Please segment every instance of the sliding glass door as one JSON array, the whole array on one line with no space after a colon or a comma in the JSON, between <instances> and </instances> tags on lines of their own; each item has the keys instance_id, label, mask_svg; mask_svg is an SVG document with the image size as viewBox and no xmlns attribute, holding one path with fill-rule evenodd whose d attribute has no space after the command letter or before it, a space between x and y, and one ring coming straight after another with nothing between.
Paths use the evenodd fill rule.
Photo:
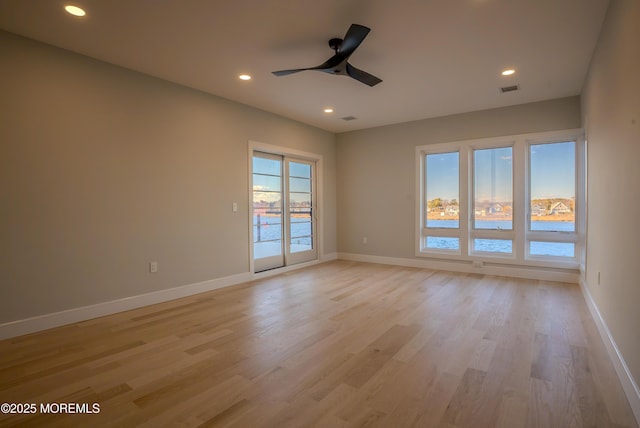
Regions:
<instances>
[{"instance_id":1,"label":"sliding glass door","mask_svg":"<svg viewBox=\"0 0 640 428\"><path fill-rule=\"evenodd\" d=\"M316 259L317 253L315 242L315 162L255 151L253 155L252 165L253 243L254 271L258 272Z\"/></svg>"},{"instance_id":2,"label":"sliding glass door","mask_svg":"<svg viewBox=\"0 0 640 428\"><path fill-rule=\"evenodd\" d=\"M256 152L253 157L253 242L254 266L255 272L284 266L284 254L283 239L284 235L283 192L283 162L282 157Z\"/></svg>"},{"instance_id":3,"label":"sliding glass door","mask_svg":"<svg viewBox=\"0 0 640 428\"><path fill-rule=\"evenodd\" d=\"M288 222L287 226L288 236L287 263L293 264L316 259L314 239L313 202L314 198L313 185L313 163L297 160L290 160L286 159L285 163L287 171L288 183L287 190L287 212Z\"/></svg>"}]
</instances>

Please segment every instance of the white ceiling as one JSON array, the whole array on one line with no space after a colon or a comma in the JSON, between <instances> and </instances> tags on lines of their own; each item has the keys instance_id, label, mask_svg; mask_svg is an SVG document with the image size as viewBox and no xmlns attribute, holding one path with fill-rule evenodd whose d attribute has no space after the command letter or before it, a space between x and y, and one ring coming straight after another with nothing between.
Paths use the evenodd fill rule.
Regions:
<instances>
[{"instance_id":1,"label":"white ceiling","mask_svg":"<svg viewBox=\"0 0 640 428\"><path fill-rule=\"evenodd\" d=\"M524 103L579 94L609 0L242 0L72 0L87 10L87 17L77 19L63 12L63 0L0 0L0 28L8 31L291 118L335 133L444 115ZM326 42L333 37L342 37L353 22L373 29L349 60L353 65L384 80L373 88L347 77L307 71L283 77L272 76L271 70L317 66L334 54ZM499 87L520 84L520 91L502 94ZM508 66L517 69L515 76L503 77L499 72ZM236 77L241 73L250 73L254 79L245 83ZM328 105L336 111L329 116L322 111ZM354 121L340 120L346 116L356 116Z\"/></svg>"}]
</instances>

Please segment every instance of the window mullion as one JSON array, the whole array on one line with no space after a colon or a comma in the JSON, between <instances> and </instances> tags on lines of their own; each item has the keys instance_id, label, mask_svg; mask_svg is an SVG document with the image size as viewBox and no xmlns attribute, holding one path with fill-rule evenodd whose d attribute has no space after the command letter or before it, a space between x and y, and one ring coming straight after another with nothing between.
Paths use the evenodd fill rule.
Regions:
<instances>
[{"instance_id":1,"label":"window mullion","mask_svg":"<svg viewBox=\"0 0 640 428\"><path fill-rule=\"evenodd\" d=\"M531 231L526 234L527 241L535 241L558 242L571 242L576 243L579 241L579 237L577 233L573 232L557 232L535 231Z\"/></svg>"},{"instance_id":2,"label":"window mullion","mask_svg":"<svg viewBox=\"0 0 640 428\"><path fill-rule=\"evenodd\" d=\"M470 177L469 173L471 160L470 159L470 149L466 146L459 148L460 152L459 184L460 182L460 250L462 255L469 255L470 252L469 241L470 207L470 194L469 190L470 186Z\"/></svg>"},{"instance_id":3,"label":"window mullion","mask_svg":"<svg viewBox=\"0 0 640 428\"><path fill-rule=\"evenodd\" d=\"M527 176L528 172L526 150L526 142L522 139L517 139L514 145L513 150L513 212L512 212L514 236L514 251L516 260L523 262L525 259L525 255L527 220L527 205L526 201L528 196Z\"/></svg>"}]
</instances>

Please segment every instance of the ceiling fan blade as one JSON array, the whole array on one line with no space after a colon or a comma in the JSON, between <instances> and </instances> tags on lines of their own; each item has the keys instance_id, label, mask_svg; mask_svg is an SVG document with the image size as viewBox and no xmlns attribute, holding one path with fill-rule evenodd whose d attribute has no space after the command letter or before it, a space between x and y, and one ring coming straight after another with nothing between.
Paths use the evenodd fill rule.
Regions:
<instances>
[{"instance_id":1,"label":"ceiling fan blade","mask_svg":"<svg viewBox=\"0 0 640 428\"><path fill-rule=\"evenodd\" d=\"M304 68L302 69L294 69L286 70L274 71L271 73L277 76L284 76L302 71L309 70L308 68Z\"/></svg>"},{"instance_id":2,"label":"ceiling fan blade","mask_svg":"<svg viewBox=\"0 0 640 428\"><path fill-rule=\"evenodd\" d=\"M367 85L372 87L376 85L382 81L382 80L364 71L352 66L351 64L347 63L346 66L346 71L349 76Z\"/></svg>"},{"instance_id":3,"label":"ceiling fan blade","mask_svg":"<svg viewBox=\"0 0 640 428\"><path fill-rule=\"evenodd\" d=\"M287 70L273 71L272 74L279 76L284 76L302 71L310 70L329 71L334 69L344 61L340 54L336 54L323 63L317 66L308 68L296 69Z\"/></svg>"},{"instance_id":4,"label":"ceiling fan blade","mask_svg":"<svg viewBox=\"0 0 640 428\"><path fill-rule=\"evenodd\" d=\"M338 48L338 53L342 55L343 59L349 57L363 41L370 31L370 28L357 24L352 24L347 32L339 49Z\"/></svg>"}]
</instances>

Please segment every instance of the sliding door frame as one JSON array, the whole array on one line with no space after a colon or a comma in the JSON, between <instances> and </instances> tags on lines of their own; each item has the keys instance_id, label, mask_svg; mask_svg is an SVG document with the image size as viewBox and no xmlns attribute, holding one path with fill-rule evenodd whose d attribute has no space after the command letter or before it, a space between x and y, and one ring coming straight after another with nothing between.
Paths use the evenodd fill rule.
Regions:
<instances>
[{"instance_id":1,"label":"sliding door frame","mask_svg":"<svg viewBox=\"0 0 640 428\"><path fill-rule=\"evenodd\" d=\"M314 245L316 252L316 260L305 262L295 265L286 266L267 271L273 273L285 270L294 266L300 266L306 263L314 263L318 261L323 253L323 241L322 237L323 227L323 178L322 174L323 168L323 160L322 155L281 146L274 145L253 141L248 141L248 200L249 260L249 271L256 276L255 270L253 238L253 155L255 151L280 156L287 160L299 160L311 162L315 164L315 198L316 203L312 210L312 221L315 225L315 240ZM288 248L288 244L285 244L285 248Z\"/></svg>"}]
</instances>

